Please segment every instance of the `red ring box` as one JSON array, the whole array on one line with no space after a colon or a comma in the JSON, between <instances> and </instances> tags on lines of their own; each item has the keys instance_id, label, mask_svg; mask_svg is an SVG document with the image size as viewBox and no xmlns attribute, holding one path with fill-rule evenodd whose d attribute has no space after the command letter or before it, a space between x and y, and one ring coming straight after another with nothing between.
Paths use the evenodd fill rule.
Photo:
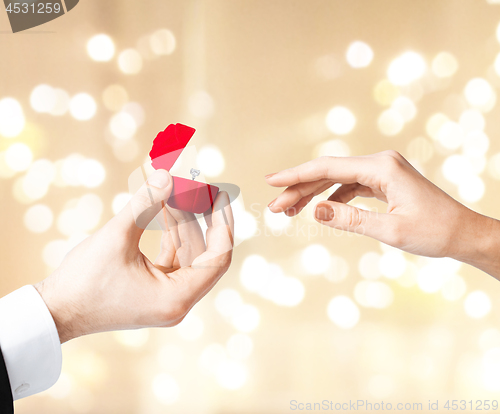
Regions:
<instances>
[{"instance_id":1,"label":"red ring box","mask_svg":"<svg viewBox=\"0 0 500 414\"><path fill-rule=\"evenodd\" d=\"M219 188L205 183L173 176L173 189L170 197L167 202L170 207L192 213L203 213L213 206ZM149 154L152 161L152 168L170 170L196 131L195 129L179 123L169 125L166 129L158 134L153 143L153 147Z\"/></svg>"}]
</instances>

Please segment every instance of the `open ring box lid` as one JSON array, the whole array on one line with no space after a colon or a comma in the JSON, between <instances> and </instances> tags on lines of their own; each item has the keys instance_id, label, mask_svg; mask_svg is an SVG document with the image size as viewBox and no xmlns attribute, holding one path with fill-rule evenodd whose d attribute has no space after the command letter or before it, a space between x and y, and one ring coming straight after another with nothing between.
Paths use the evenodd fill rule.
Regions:
<instances>
[{"instance_id":1,"label":"open ring box lid","mask_svg":"<svg viewBox=\"0 0 500 414\"><path fill-rule=\"evenodd\" d=\"M219 189L218 187L201 182L184 178L173 176L173 187L171 195L167 202L170 207L188 212L197 213L203 213L212 207ZM169 172L194 134L196 130L180 123L169 125L166 129L158 134L153 143L153 147L149 154L152 161L152 165L154 169L165 169Z\"/></svg>"}]
</instances>

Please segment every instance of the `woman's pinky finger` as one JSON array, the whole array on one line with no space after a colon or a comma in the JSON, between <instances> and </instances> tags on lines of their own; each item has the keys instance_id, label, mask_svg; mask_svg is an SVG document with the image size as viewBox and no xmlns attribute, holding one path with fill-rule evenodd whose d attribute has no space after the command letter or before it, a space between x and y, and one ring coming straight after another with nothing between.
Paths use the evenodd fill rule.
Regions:
<instances>
[{"instance_id":1,"label":"woman's pinky finger","mask_svg":"<svg viewBox=\"0 0 500 414\"><path fill-rule=\"evenodd\" d=\"M310 194L309 196L303 198L293 206L289 208L285 211L285 214L290 217L292 217L298 215L307 205L314 198L314 194Z\"/></svg>"}]
</instances>

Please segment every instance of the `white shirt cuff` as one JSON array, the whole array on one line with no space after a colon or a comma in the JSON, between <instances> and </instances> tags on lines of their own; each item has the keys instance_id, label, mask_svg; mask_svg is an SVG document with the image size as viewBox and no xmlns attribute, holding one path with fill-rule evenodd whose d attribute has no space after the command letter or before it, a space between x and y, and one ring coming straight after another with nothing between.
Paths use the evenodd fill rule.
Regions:
<instances>
[{"instance_id":1,"label":"white shirt cuff","mask_svg":"<svg viewBox=\"0 0 500 414\"><path fill-rule=\"evenodd\" d=\"M55 384L61 372L62 360L61 346L56 326L46 305L39 293L33 286L29 285L21 288L0 299L0 347L2 351L10 382L13 397L14 401L43 391Z\"/></svg>"}]
</instances>

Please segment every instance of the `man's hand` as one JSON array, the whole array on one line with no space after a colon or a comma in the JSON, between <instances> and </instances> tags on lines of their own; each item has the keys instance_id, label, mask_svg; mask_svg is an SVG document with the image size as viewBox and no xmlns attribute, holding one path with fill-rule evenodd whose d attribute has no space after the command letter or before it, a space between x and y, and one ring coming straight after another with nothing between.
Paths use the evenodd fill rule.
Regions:
<instances>
[{"instance_id":1,"label":"man's hand","mask_svg":"<svg viewBox=\"0 0 500 414\"><path fill-rule=\"evenodd\" d=\"M472 211L452 198L420 174L396 151L386 151L374 155L355 157L322 157L299 166L266 176L267 183L276 187L289 187L268 206L274 213L283 212L291 217L297 214L315 197L337 183L342 184L327 200L317 204L315 211L315 219L322 224L332 227L369 236L390 245L414 254L435 257L451 257L473 265L495 276L500 278L500 222ZM366 211L346 204L357 196L364 197L374 197L388 204L387 213Z\"/></svg>"},{"instance_id":2,"label":"man's hand","mask_svg":"<svg viewBox=\"0 0 500 414\"><path fill-rule=\"evenodd\" d=\"M203 296L207 294L229 267L232 254L234 226L232 212L227 194L223 192L218 194L212 210L204 214L208 227L205 243L201 229L194 215L164 207L172 189L172 179L167 171L157 170L124 209L101 229L72 250L53 274L35 286L47 305L54 319L62 343L79 336L98 332L146 327L169 327L180 323L189 311ZM155 264L151 263L140 251L139 242L144 229L157 216L161 223L169 222L163 233L160 252Z\"/></svg>"}]
</instances>

